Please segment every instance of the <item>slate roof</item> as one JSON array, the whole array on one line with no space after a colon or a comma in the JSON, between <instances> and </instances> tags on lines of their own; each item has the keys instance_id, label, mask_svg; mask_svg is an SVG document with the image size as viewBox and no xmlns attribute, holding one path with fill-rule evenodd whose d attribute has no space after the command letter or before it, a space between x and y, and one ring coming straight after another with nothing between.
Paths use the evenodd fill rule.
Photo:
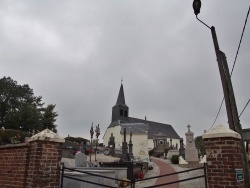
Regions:
<instances>
[{"instance_id":1,"label":"slate roof","mask_svg":"<svg viewBox=\"0 0 250 188\"><path fill-rule=\"evenodd\" d=\"M122 105L127 106L125 102L124 90L123 89L123 84L121 84L118 96L117 100L116 105Z\"/></svg>"},{"instance_id":2,"label":"slate roof","mask_svg":"<svg viewBox=\"0 0 250 188\"><path fill-rule=\"evenodd\" d=\"M120 124L121 126L121 132L119 133L123 134L124 130L124 128L126 128L126 132L128 135L131 131L134 134L144 134L146 133L147 135L148 131L148 128L149 130L148 124L142 123L124 123Z\"/></svg>"},{"instance_id":3,"label":"slate roof","mask_svg":"<svg viewBox=\"0 0 250 188\"><path fill-rule=\"evenodd\" d=\"M143 128L142 124L146 125L145 124L145 122L147 123L148 127L148 129L146 130L146 126L144 131L146 131L148 130L148 138L151 139L152 139L160 132L166 136L168 138L176 139L180 139L180 137L176 132L171 125L167 124L160 123L146 120L146 122L144 119L140 119L131 117L127 117L127 121L117 120L119 121L112 122L109 126L109 127L113 127L119 125L123 126L122 125L130 127L130 129L135 131L138 132L139 132L141 128ZM130 132L132 131L126 130Z\"/></svg>"},{"instance_id":4,"label":"slate roof","mask_svg":"<svg viewBox=\"0 0 250 188\"><path fill-rule=\"evenodd\" d=\"M159 123L160 122L147 121L147 122L149 126L148 134L148 138L151 139L155 137L155 134L158 134L160 130L160 132L165 135L169 138L178 139L180 139L180 137L176 132L171 125L167 124ZM129 117L130 123L141 122L145 122L145 120L136 118Z\"/></svg>"}]
</instances>

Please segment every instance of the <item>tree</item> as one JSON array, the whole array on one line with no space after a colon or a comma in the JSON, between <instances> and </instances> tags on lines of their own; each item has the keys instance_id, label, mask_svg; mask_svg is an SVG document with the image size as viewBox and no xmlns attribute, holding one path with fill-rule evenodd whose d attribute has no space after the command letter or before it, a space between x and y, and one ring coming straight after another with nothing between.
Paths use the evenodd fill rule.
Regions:
<instances>
[{"instance_id":1,"label":"tree","mask_svg":"<svg viewBox=\"0 0 250 188\"><path fill-rule=\"evenodd\" d=\"M202 156L206 155L206 153L204 145L204 139L203 141L202 136L197 136L195 139L195 144L197 149L199 149Z\"/></svg>"},{"instance_id":2,"label":"tree","mask_svg":"<svg viewBox=\"0 0 250 188\"><path fill-rule=\"evenodd\" d=\"M6 129L14 129L29 132L34 130L38 132L46 128L48 128L57 133L55 122L58 115L55 111L55 105L49 104L46 108L42 102L42 96L37 96L39 97L34 96L33 89L29 88L29 84L20 85L9 77L3 77L0 81L0 127L4 127Z\"/></svg>"},{"instance_id":3,"label":"tree","mask_svg":"<svg viewBox=\"0 0 250 188\"><path fill-rule=\"evenodd\" d=\"M54 109L56 105L49 104L47 107L48 108L45 108L43 112L42 111L43 116L41 120L42 127L43 125L46 128L53 130L54 132L58 132L57 131L55 128L54 124L56 120L56 118L58 115L55 111L54 113Z\"/></svg>"}]
</instances>

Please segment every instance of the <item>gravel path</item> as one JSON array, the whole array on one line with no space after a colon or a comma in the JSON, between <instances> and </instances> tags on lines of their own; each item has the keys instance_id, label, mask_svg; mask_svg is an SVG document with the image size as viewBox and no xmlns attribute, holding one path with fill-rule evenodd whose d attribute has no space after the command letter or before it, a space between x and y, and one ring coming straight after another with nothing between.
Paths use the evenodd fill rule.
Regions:
<instances>
[{"instance_id":1,"label":"gravel path","mask_svg":"<svg viewBox=\"0 0 250 188\"><path fill-rule=\"evenodd\" d=\"M205 182L204 178L198 178L200 179L196 179L179 183L179 188L205 188ZM178 175L179 180L185 179L193 177L202 175L204 174L204 170L195 170L197 171L193 171L179 174ZM168 164L174 168L176 172L187 170L190 168L182 168L177 165L172 164L170 160L156 158L163 161Z\"/></svg>"}]
</instances>

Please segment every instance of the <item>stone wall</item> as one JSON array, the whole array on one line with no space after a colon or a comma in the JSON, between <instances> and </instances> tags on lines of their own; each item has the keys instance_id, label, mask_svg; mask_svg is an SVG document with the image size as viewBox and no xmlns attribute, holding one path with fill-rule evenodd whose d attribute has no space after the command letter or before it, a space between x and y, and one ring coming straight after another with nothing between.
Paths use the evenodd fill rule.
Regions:
<instances>
[{"instance_id":1,"label":"stone wall","mask_svg":"<svg viewBox=\"0 0 250 188\"><path fill-rule=\"evenodd\" d=\"M62 146L64 139L47 129L33 136L29 139L29 143L25 144L20 144L0 146L0 186L6 188L10 187L31 188L35 187L40 188L58 188L60 181L60 164L62 152Z\"/></svg>"}]
</instances>

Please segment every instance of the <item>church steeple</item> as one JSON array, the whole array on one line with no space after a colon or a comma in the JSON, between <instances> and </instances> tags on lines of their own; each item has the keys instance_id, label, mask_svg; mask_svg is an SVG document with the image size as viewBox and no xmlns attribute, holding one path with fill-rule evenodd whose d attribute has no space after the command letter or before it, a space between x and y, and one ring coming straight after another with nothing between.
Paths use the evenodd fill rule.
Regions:
<instances>
[{"instance_id":1,"label":"church steeple","mask_svg":"<svg viewBox=\"0 0 250 188\"><path fill-rule=\"evenodd\" d=\"M121 84L118 96L117 101L115 106L113 106L112 113L112 122L119 120L127 121L129 113L129 108L126 104L125 101L125 97L124 92L123 85L121 82Z\"/></svg>"},{"instance_id":2,"label":"church steeple","mask_svg":"<svg viewBox=\"0 0 250 188\"><path fill-rule=\"evenodd\" d=\"M117 100L116 105L126 105L125 102L124 92L123 88L123 84L121 82L121 84L118 96Z\"/></svg>"}]
</instances>

